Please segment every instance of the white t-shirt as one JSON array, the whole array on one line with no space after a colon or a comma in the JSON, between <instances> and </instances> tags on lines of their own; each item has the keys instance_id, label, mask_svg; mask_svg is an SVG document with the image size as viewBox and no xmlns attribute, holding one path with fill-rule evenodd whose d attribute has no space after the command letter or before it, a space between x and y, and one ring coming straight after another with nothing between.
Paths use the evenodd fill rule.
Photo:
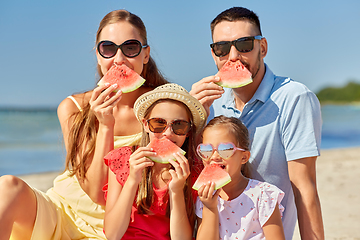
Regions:
<instances>
[{"instance_id":1,"label":"white t-shirt","mask_svg":"<svg viewBox=\"0 0 360 240\"><path fill-rule=\"evenodd\" d=\"M262 229L262 227L267 221L272 214L277 204L279 204L281 215L285 208L280 203L284 196L284 192L275 186L268 183L250 179L247 186L242 194L241 194L236 198L230 201L226 201L219 197L218 198L219 224L220 240L241 239L265 239ZM202 218L203 205L198 196L196 203L196 215L200 218Z\"/></svg>"}]
</instances>

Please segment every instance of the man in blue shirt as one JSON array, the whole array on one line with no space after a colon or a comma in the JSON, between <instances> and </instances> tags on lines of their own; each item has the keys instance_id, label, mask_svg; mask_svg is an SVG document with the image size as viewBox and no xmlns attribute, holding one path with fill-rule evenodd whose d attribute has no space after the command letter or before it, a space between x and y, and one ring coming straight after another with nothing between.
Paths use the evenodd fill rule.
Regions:
<instances>
[{"instance_id":1,"label":"man in blue shirt","mask_svg":"<svg viewBox=\"0 0 360 240\"><path fill-rule=\"evenodd\" d=\"M200 100L208 112L210 118L221 115L238 117L249 130L251 142L251 156L250 160L252 178L268 182L277 186L285 192L285 197L281 203L285 208L283 223L286 239L292 239L293 233L297 218L302 239L324 239L324 233L320 203L317 191L315 162L320 153L321 123L320 105L316 96L305 86L288 78L275 76L264 62L268 47L266 38L262 37L259 19L255 13L245 8L234 7L219 14L211 23L212 38L211 53L219 70L228 61L240 61L252 74L253 82L243 87L231 89L224 89L214 83L220 80L215 75L204 78L192 86L191 94Z\"/></svg>"}]
</instances>

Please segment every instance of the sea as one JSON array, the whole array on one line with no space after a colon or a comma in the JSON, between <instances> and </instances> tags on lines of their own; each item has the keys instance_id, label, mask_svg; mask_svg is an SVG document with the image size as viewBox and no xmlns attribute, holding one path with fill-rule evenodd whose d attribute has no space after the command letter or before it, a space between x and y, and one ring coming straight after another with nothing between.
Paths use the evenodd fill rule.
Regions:
<instances>
[{"instance_id":1,"label":"sea","mask_svg":"<svg viewBox=\"0 0 360 240\"><path fill-rule=\"evenodd\" d=\"M61 171L64 169L65 155L65 150L60 126L57 116L56 109L24 109L0 108L0 176L5 174L20 175L39 173L46 172ZM326 105L321 108L323 121L321 149L329 149L355 147L360 147L360 105Z\"/></svg>"}]
</instances>

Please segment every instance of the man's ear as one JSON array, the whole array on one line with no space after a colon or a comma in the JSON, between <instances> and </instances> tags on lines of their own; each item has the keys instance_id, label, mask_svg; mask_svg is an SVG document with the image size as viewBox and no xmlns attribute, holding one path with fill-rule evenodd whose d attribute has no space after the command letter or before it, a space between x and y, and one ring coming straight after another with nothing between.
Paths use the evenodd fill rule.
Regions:
<instances>
[{"instance_id":1,"label":"man's ear","mask_svg":"<svg viewBox=\"0 0 360 240\"><path fill-rule=\"evenodd\" d=\"M266 38L264 38L260 40L260 50L261 58L265 58L266 54L267 56L268 46Z\"/></svg>"}]
</instances>

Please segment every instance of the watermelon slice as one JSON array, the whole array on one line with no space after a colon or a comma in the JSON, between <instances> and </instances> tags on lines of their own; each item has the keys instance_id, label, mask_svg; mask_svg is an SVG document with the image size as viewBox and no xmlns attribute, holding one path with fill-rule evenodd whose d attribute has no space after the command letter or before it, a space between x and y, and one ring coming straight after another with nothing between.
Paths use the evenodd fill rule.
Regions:
<instances>
[{"instance_id":1,"label":"watermelon slice","mask_svg":"<svg viewBox=\"0 0 360 240\"><path fill-rule=\"evenodd\" d=\"M222 87L231 88L236 88L244 86L251 83L252 81L252 75L248 69L238 60L239 61L232 61L228 60L219 71L219 72L215 75L220 77L220 81L216 83Z\"/></svg>"},{"instance_id":2,"label":"watermelon slice","mask_svg":"<svg viewBox=\"0 0 360 240\"><path fill-rule=\"evenodd\" d=\"M173 154L177 152L182 153L180 154L185 155L186 152L179 147L174 143L168 139L164 138L160 139L155 138L149 143L148 147L152 148L157 154L157 156L153 157L148 157L152 160L156 162L163 163L169 163L169 159L176 161L176 160Z\"/></svg>"},{"instance_id":3,"label":"watermelon slice","mask_svg":"<svg viewBox=\"0 0 360 240\"><path fill-rule=\"evenodd\" d=\"M196 190L198 190L202 185L206 184L211 181L215 183L215 190L219 189L227 184L231 181L231 178L229 174L217 164L213 164L209 165L206 165L202 171L194 184L192 188Z\"/></svg>"},{"instance_id":4,"label":"watermelon slice","mask_svg":"<svg viewBox=\"0 0 360 240\"><path fill-rule=\"evenodd\" d=\"M137 73L125 65L126 64L118 65L114 64L98 83L99 86L108 83L111 85L116 84L114 83L118 84L118 89L114 91L116 91L120 90L124 93L130 92L135 90L141 86L142 86L145 81L145 79L143 78Z\"/></svg>"}]
</instances>

